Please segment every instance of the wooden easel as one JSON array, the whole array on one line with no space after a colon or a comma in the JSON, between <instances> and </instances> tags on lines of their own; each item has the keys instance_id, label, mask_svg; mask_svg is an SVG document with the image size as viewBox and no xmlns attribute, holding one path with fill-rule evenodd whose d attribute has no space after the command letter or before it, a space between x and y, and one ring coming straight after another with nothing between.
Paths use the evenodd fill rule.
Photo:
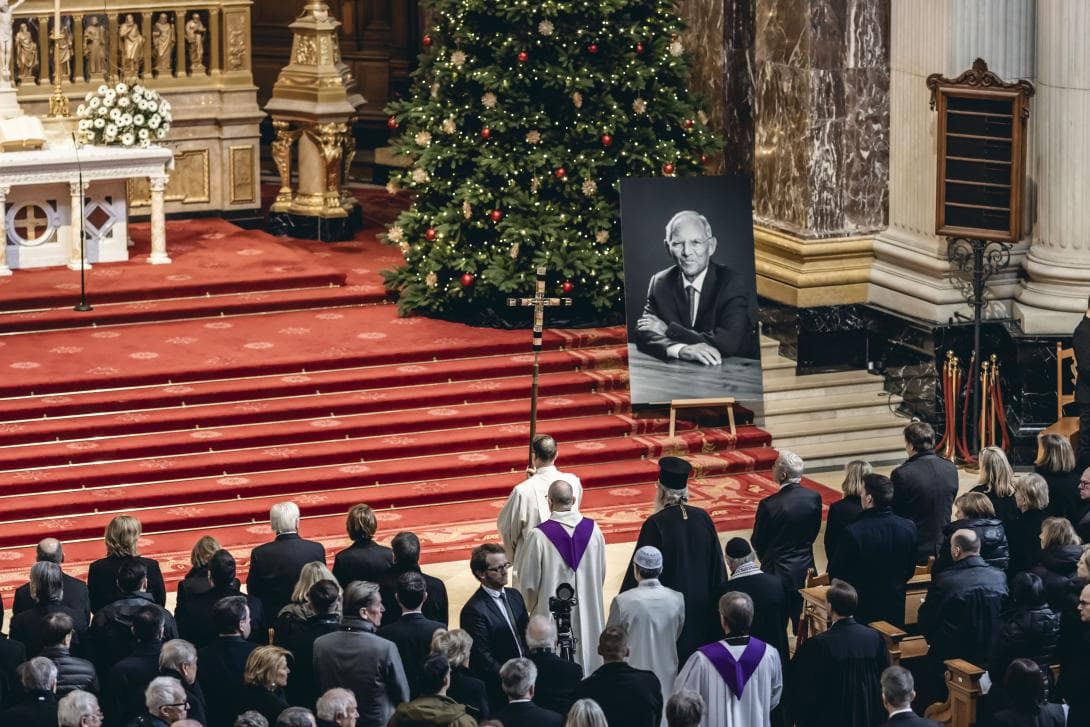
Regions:
<instances>
[{"instance_id":1,"label":"wooden easel","mask_svg":"<svg viewBox=\"0 0 1090 727\"><path fill-rule=\"evenodd\" d=\"M726 407L730 431L732 435L736 435L736 426L734 413L735 397L729 397L716 398L675 399L670 401L669 431L669 437L675 437L677 410L682 408L715 407Z\"/></svg>"}]
</instances>

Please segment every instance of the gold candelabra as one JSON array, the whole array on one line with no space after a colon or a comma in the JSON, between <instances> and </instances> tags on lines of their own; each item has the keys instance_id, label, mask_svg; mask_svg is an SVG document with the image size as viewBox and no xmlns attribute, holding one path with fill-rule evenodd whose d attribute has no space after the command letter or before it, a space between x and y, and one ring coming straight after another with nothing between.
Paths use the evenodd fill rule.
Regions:
<instances>
[{"instance_id":1,"label":"gold candelabra","mask_svg":"<svg viewBox=\"0 0 1090 727\"><path fill-rule=\"evenodd\" d=\"M64 36L58 22L55 26L54 32L51 37L54 41L53 55L54 65L54 87L49 99L49 105L48 118L69 118L71 114L69 100L62 90L61 79L60 43Z\"/></svg>"}]
</instances>

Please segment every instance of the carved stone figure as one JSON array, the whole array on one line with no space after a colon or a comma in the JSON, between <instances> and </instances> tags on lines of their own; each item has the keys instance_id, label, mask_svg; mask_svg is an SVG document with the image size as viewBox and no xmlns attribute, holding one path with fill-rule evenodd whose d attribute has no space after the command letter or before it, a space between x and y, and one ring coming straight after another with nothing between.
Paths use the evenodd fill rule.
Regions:
<instances>
[{"instance_id":1,"label":"carved stone figure","mask_svg":"<svg viewBox=\"0 0 1090 727\"><path fill-rule=\"evenodd\" d=\"M34 81L34 70L38 64L39 56L38 47L26 22L22 22L19 26L19 31L15 34L16 56L16 64L20 82L29 83Z\"/></svg>"},{"instance_id":2,"label":"carved stone figure","mask_svg":"<svg viewBox=\"0 0 1090 727\"><path fill-rule=\"evenodd\" d=\"M73 46L74 42L71 27L69 26L63 26L63 31L60 36L56 41L56 50L61 68L61 77L64 79L71 79L72 68Z\"/></svg>"},{"instance_id":3,"label":"carved stone figure","mask_svg":"<svg viewBox=\"0 0 1090 727\"><path fill-rule=\"evenodd\" d=\"M171 75L173 54L176 42L174 28L166 13L160 13L158 19L153 28L153 45L155 56L155 70L158 75Z\"/></svg>"},{"instance_id":4,"label":"carved stone figure","mask_svg":"<svg viewBox=\"0 0 1090 727\"><path fill-rule=\"evenodd\" d=\"M145 39L135 21L133 14L127 14L119 29L119 35L122 46L122 70L124 78L129 79L139 78L141 68Z\"/></svg>"},{"instance_id":5,"label":"carved stone figure","mask_svg":"<svg viewBox=\"0 0 1090 727\"><path fill-rule=\"evenodd\" d=\"M185 35L191 71L196 72L202 72L206 69L203 64L204 46L204 40L206 29L198 13L193 13L185 25Z\"/></svg>"},{"instance_id":6,"label":"carved stone figure","mask_svg":"<svg viewBox=\"0 0 1090 727\"><path fill-rule=\"evenodd\" d=\"M89 78L101 77L105 74L106 66L106 53L105 28L100 24L98 16L91 16L88 25L84 28L83 41L83 50L87 72Z\"/></svg>"},{"instance_id":7,"label":"carved stone figure","mask_svg":"<svg viewBox=\"0 0 1090 727\"><path fill-rule=\"evenodd\" d=\"M7 0L0 0L0 88L10 88L12 84L11 62L13 47L13 13L26 0L18 0L13 4L9 4Z\"/></svg>"}]
</instances>

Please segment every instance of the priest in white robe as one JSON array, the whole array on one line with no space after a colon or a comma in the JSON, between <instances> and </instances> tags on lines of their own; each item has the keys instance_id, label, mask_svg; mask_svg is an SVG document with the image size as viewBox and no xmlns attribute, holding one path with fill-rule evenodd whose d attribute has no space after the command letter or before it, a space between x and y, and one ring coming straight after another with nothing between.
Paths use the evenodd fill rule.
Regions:
<instances>
[{"instance_id":1,"label":"priest in white robe","mask_svg":"<svg viewBox=\"0 0 1090 727\"><path fill-rule=\"evenodd\" d=\"M748 635L753 616L753 602L747 594L729 591L721 597L719 605L720 617L726 638L701 647L689 657L676 680L673 691L688 689L699 693L706 704L701 727L770 727L770 711L779 704L782 693L782 666L778 649Z\"/></svg>"},{"instance_id":2,"label":"priest in white robe","mask_svg":"<svg viewBox=\"0 0 1090 727\"><path fill-rule=\"evenodd\" d=\"M634 668L652 671L659 678L664 704L669 700L678 670L677 641L683 628L685 616L685 602L682 594L661 584L658 579L663 567L663 555L655 546L642 546L633 557L633 573L638 587L619 594L612 602L607 626L621 626L628 635L629 652L628 663Z\"/></svg>"},{"instance_id":3,"label":"priest in white robe","mask_svg":"<svg viewBox=\"0 0 1090 727\"><path fill-rule=\"evenodd\" d=\"M551 484L548 493L551 516L529 532L518 552L516 566L521 574L520 587L530 616L550 614L549 599L555 595L558 584L569 583L574 589L577 603L572 612L572 631L576 640L575 659L583 668L585 674L590 674L603 663L597 651L598 638L604 627L603 591L605 574L605 547L603 535L593 520L584 517L576 510L573 489L568 482L559 480Z\"/></svg>"},{"instance_id":4,"label":"priest in white robe","mask_svg":"<svg viewBox=\"0 0 1090 727\"><path fill-rule=\"evenodd\" d=\"M582 497L582 487L578 476L558 470L555 465L558 451L554 438L545 434L534 436L531 448L533 461L526 480L515 486L497 519L497 527L506 551L508 561L515 565L512 584L518 588L517 552L528 532L551 516L547 496L550 485L557 480L563 480L571 484L575 499L574 509L579 511Z\"/></svg>"}]
</instances>

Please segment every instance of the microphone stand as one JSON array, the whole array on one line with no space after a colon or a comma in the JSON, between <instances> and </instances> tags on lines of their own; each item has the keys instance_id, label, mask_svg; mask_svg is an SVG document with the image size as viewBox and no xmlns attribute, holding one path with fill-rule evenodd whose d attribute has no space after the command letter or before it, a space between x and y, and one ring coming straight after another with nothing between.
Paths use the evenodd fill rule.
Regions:
<instances>
[{"instance_id":1,"label":"microphone stand","mask_svg":"<svg viewBox=\"0 0 1090 727\"><path fill-rule=\"evenodd\" d=\"M78 181L80 193L79 225L80 235L80 300L72 309L77 312L85 312L92 311L93 307L88 303L86 295L86 253L85 249L86 237L85 194L82 172L82 164L79 156L76 132L71 132L74 145L74 151L77 165ZM72 210L73 216L76 211Z\"/></svg>"}]
</instances>

